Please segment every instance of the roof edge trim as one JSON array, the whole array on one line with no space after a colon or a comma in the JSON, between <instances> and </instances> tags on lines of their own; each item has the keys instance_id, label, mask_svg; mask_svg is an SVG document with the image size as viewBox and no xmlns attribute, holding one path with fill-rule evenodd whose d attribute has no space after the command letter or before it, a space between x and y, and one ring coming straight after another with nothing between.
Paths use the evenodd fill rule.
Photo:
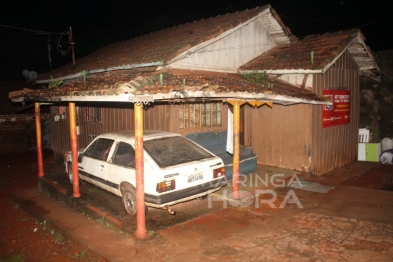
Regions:
<instances>
[{"instance_id":1,"label":"roof edge trim","mask_svg":"<svg viewBox=\"0 0 393 262\"><path fill-rule=\"evenodd\" d=\"M280 70L239 70L239 73L262 73L264 72L268 74L318 74L323 73L323 69L317 70L299 69L282 69Z\"/></svg>"},{"instance_id":2,"label":"roof edge trim","mask_svg":"<svg viewBox=\"0 0 393 262\"><path fill-rule=\"evenodd\" d=\"M134 95L126 93L121 93L117 95L92 95L82 96L78 95L64 96L58 96L42 97L35 102L100 102L104 101L109 102L119 102L138 103L138 101L148 101L152 103L156 101L191 101L195 99L202 100L226 100L231 99L250 100L254 101L256 100L267 101L283 105L304 103L304 104L327 105L331 105L332 101L322 101L310 100L303 98L299 98L282 95L278 95L266 93L233 92L218 93L212 92L207 93L202 91L187 92L185 97L182 93L180 96L178 91L174 91L169 93L159 93L152 95ZM14 102L21 102L25 100L24 97L19 97L14 99L10 99ZM27 99L29 101L33 100Z\"/></svg>"},{"instance_id":3,"label":"roof edge trim","mask_svg":"<svg viewBox=\"0 0 393 262\"><path fill-rule=\"evenodd\" d=\"M98 69L86 71L86 75L105 72L120 70L125 70L139 68L154 66L162 66L164 62L159 61L157 62L145 63L139 64L127 65L112 67L105 69ZM51 79L43 80L36 81L37 84L45 84L53 82L51 81L71 80L77 78L81 78L82 76L82 72L73 75L69 75L64 77L60 77L55 79Z\"/></svg>"}]
</instances>

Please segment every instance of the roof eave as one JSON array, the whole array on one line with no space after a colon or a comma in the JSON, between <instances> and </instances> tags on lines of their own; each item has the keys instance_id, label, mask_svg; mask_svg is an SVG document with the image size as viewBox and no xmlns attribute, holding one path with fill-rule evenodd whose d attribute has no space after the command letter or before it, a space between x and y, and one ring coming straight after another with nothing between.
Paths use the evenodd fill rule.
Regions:
<instances>
[{"instance_id":1,"label":"roof eave","mask_svg":"<svg viewBox=\"0 0 393 262\"><path fill-rule=\"evenodd\" d=\"M222 92L222 93L198 91L187 92L186 94L176 91L166 93L159 93L151 95L135 95L127 93L122 93L115 95L81 95L59 96L46 96L34 98L26 98L22 97L11 99L14 102L30 101L41 102L120 102L143 103L152 103L155 101L182 101L205 100L221 100L236 99L250 101L263 101L286 105L303 103L307 104L324 105L331 105L331 101L320 101L303 98L294 97L264 93L234 92Z\"/></svg>"},{"instance_id":2,"label":"roof eave","mask_svg":"<svg viewBox=\"0 0 393 262\"><path fill-rule=\"evenodd\" d=\"M258 73L277 74L318 74L323 73L323 69L316 69L312 70L306 69L280 69L278 70L239 70L239 72L240 74L245 73Z\"/></svg>"}]
</instances>

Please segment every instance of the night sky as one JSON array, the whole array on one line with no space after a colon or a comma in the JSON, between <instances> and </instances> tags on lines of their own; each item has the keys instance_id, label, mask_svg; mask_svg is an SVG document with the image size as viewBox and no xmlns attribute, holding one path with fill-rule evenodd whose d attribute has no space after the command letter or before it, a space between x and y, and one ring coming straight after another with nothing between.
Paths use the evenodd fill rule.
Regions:
<instances>
[{"instance_id":1,"label":"night sky","mask_svg":"<svg viewBox=\"0 0 393 262\"><path fill-rule=\"evenodd\" d=\"M363 2L357 1L316 0L278 1L238 1L202 0L198 1L146 0L111 1L99 0L91 1L75 0L63 1L43 0L29 1L1 0L0 6L0 80L26 80L22 75L23 70L35 71L39 74L50 70L48 56L48 41L51 45L52 68L56 68L62 65L72 62L68 42L68 35L62 33L72 28L75 45L75 55L77 59L111 43L129 39L162 29L193 21L264 5L270 4L281 17L283 21L291 30L293 34L300 38L308 35L357 28L361 29L366 38L366 44L374 51L393 49L393 39L390 28L393 24L393 15L388 2L376 1ZM38 34L35 30L51 33L47 34Z\"/></svg>"}]
</instances>

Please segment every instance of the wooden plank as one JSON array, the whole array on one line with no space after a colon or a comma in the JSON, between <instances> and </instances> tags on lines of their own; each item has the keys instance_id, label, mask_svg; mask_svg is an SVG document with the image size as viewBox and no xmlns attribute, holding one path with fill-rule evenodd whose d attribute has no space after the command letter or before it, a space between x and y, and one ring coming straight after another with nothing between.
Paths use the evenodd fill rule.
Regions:
<instances>
[{"instance_id":1,"label":"wooden plank","mask_svg":"<svg viewBox=\"0 0 393 262\"><path fill-rule=\"evenodd\" d=\"M24 88L21 90L13 91L9 92L9 96L8 97L9 99L13 97L23 95L28 93L34 91L34 90L26 88Z\"/></svg>"}]
</instances>

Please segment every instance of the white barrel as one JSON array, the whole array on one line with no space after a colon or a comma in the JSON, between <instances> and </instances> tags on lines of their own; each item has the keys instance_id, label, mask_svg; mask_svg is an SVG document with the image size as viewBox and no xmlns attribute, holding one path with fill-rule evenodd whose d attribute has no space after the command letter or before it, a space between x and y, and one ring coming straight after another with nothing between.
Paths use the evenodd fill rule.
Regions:
<instances>
[{"instance_id":1,"label":"white barrel","mask_svg":"<svg viewBox=\"0 0 393 262\"><path fill-rule=\"evenodd\" d=\"M381 144L382 152L386 150L391 149L393 148L393 140L390 138L383 138L382 141L382 146Z\"/></svg>"}]
</instances>

